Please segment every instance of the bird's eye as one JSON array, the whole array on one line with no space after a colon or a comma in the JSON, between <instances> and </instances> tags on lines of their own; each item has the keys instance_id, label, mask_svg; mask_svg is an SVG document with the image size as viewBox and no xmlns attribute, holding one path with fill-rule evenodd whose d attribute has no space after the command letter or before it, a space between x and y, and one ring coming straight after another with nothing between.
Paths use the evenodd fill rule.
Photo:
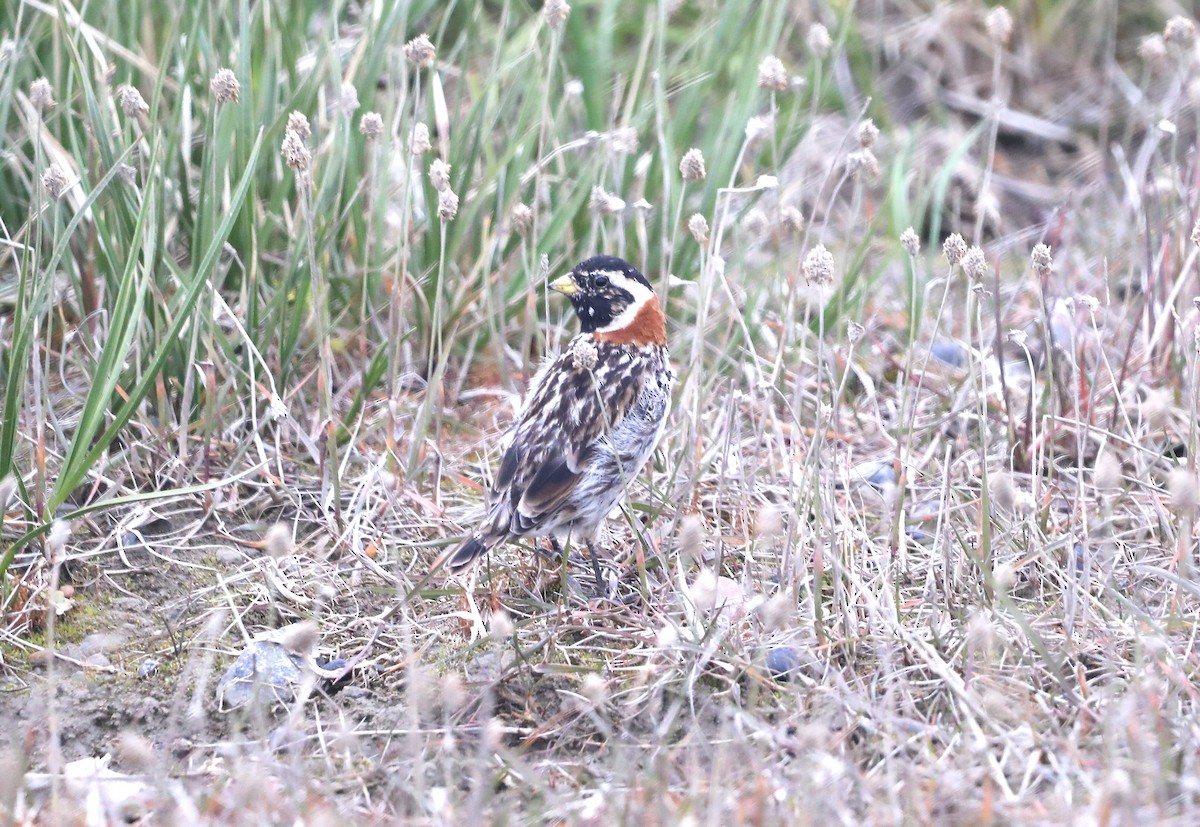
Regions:
<instances>
[{"instance_id":1,"label":"bird's eye","mask_svg":"<svg viewBox=\"0 0 1200 827\"><path fill-rule=\"evenodd\" d=\"M609 276L602 274L595 276L594 282L595 286L601 288L608 286L610 282Z\"/></svg>"}]
</instances>

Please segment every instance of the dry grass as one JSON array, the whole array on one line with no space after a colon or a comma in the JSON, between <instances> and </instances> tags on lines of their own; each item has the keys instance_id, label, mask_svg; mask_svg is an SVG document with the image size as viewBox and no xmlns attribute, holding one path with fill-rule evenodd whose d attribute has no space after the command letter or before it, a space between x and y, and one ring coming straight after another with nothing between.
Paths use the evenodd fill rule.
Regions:
<instances>
[{"instance_id":1,"label":"dry grass","mask_svg":"<svg viewBox=\"0 0 1200 827\"><path fill-rule=\"evenodd\" d=\"M26 822L104 821L102 796L72 762L111 753L132 815L194 823L912 823L1194 823L1200 803L1197 667L1197 285L1195 35L1166 2L1135 12L1115 4L1044 0L1015 9L1012 33L980 3L859 2L844 19L766 3L747 16L720 3L659 4L639 18L617 2L577 2L565 21L510 3L467 9L356 7L334 26L305 6L306 28L273 30L259 11L231 4L229 20L252 20L263 54L198 12L178 22L202 48L150 50L137 31L88 11L89 30L63 22L68 11L27 0L0 18L14 51L0 53L1 121L12 146L0 209L0 346L4 361L0 477L20 482L5 499L0 687L9 724L1 742L0 811ZM619 600L591 600L590 567L506 545L465 582L426 572L472 526L501 434L538 359L566 343L573 321L541 295L546 275L594 250L626 255L663 286L680 384L668 432L607 540ZM221 711L215 686L240 652L271 631L306 665L295 699ZM111 85L85 68L93 50L121 61ZM116 85L127 78L143 91L146 109ZM963 237L950 261L941 248L948 233Z\"/></svg>"}]
</instances>

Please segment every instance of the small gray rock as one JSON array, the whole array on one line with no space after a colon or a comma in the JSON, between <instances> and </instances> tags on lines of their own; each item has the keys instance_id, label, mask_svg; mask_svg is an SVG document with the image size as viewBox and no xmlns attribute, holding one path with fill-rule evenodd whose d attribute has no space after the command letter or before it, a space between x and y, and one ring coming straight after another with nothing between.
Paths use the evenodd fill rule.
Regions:
<instances>
[{"instance_id":1,"label":"small gray rock","mask_svg":"<svg viewBox=\"0 0 1200 827\"><path fill-rule=\"evenodd\" d=\"M777 681L786 682L791 680L793 676L798 675L801 664L800 654L796 649L786 646L781 646L770 649L767 654L766 663L768 669Z\"/></svg>"},{"instance_id":2,"label":"small gray rock","mask_svg":"<svg viewBox=\"0 0 1200 827\"><path fill-rule=\"evenodd\" d=\"M257 695L268 701L285 703L294 697L294 688L303 675L302 660L286 651L279 643L266 640L253 640L220 678L216 691L218 705L222 711L229 711L245 705Z\"/></svg>"}]
</instances>

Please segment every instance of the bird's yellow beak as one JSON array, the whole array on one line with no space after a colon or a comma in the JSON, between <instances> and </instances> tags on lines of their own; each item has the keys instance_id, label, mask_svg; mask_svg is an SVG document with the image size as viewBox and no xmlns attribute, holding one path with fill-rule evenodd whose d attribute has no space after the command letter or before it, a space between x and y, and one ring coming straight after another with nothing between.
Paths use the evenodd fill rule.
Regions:
<instances>
[{"instance_id":1,"label":"bird's yellow beak","mask_svg":"<svg viewBox=\"0 0 1200 827\"><path fill-rule=\"evenodd\" d=\"M549 284L550 289L554 290L568 296L576 294L579 290L578 286L569 274L554 281Z\"/></svg>"}]
</instances>

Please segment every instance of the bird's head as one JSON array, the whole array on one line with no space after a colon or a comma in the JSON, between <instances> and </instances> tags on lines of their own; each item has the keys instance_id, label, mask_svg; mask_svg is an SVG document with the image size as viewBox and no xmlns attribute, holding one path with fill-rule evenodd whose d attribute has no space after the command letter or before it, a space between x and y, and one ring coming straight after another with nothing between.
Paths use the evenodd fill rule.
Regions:
<instances>
[{"instance_id":1,"label":"bird's head","mask_svg":"<svg viewBox=\"0 0 1200 827\"><path fill-rule=\"evenodd\" d=\"M598 340L629 344L666 344L665 321L657 296L648 280L634 267L622 259L610 256L595 256L580 263L568 274L552 282L549 287L569 297L580 320L582 332L594 334Z\"/></svg>"}]
</instances>

